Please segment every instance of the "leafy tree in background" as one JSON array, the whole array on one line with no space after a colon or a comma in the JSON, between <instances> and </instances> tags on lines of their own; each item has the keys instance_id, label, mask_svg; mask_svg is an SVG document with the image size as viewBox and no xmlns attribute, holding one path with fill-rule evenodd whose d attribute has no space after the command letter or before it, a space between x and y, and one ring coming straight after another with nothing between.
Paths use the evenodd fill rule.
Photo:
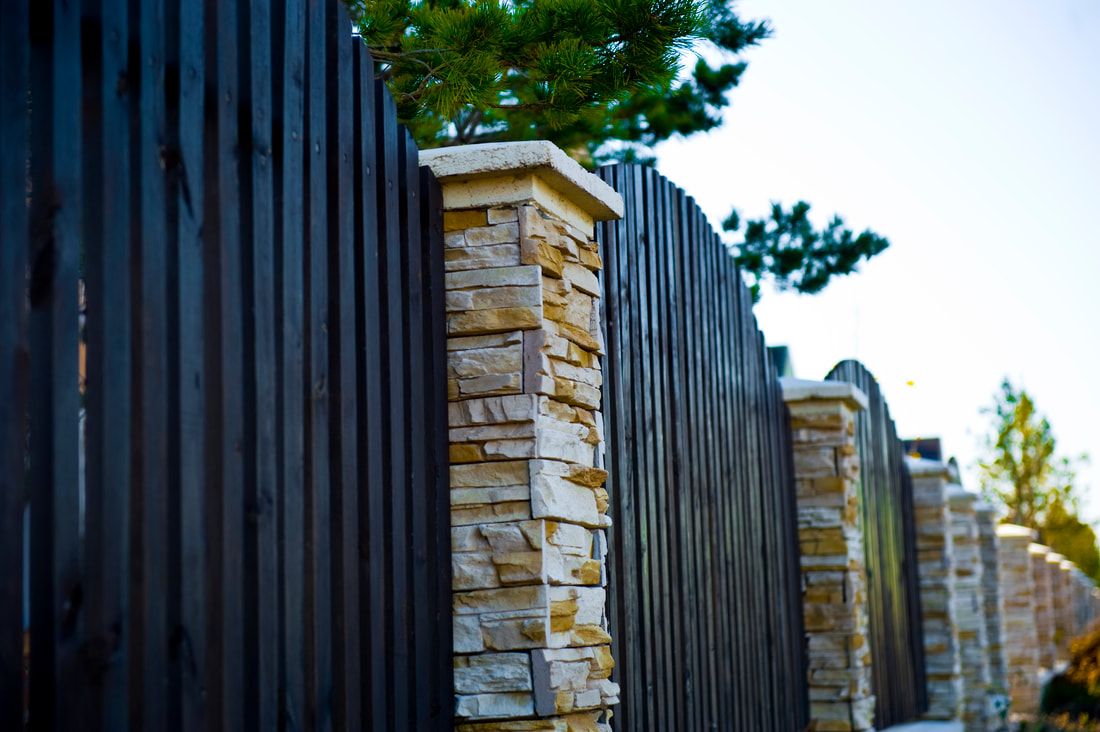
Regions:
<instances>
[{"instance_id":1,"label":"leafy tree in background","mask_svg":"<svg viewBox=\"0 0 1100 732\"><path fill-rule=\"evenodd\" d=\"M992 416L995 435L988 445L989 459L979 464L983 491L988 498L1001 504L1009 511L1006 521L1039 530L1041 540L1057 552L1064 555L1095 580L1100 579L1100 557L1094 530L1078 518L1074 486L1075 474L1070 460L1055 457L1056 441L1048 421L1036 409L1033 401L1025 390L1016 388L1005 379L992 407L984 411Z\"/></svg>"},{"instance_id":2,"label":"leafy tree in background","mask_svg":"<svg viewBox=\"0 0 1100 732\"><path fill-rule=\"evenodd\" d=\"M397 103L398 113L422 149L470 143L549 139L587 167L618 162L653 163L652 147L674 135L686 136L718 128L730 92L738 85L747 65L739 54L772 35L768 21L742 20L730 0L362 0L344 0ZM855 236L837 216L820 233L809 223L807 203L801 202L787 213L776 203L770 218L747 222L744 241L732 243L739 266L748 274L755 300L762 280L770 276L780 288L815 294L833 277L853 272L859 262L883 251L889 242L870 231ZM690 48L697 57L690 73L681 73L680 59ZM727 231L738 231L741 222L735 210L725 224Z\"/></svg>"}]
</instances>

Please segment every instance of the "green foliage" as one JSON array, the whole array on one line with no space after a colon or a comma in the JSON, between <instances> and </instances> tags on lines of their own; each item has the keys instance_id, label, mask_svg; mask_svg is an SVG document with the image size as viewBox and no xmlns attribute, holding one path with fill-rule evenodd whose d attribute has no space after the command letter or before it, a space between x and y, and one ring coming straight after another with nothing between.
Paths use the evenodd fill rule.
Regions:
<instances>
[{"instance_id":1,"label":"green foliage","mask_svg":"<svg viewBox=\"0 0 1100 732\"><path fill-rule=\"evenodd\" d=\"M1007 507L1009 522L1041 530L1047 509L1059 502L1068 510L1074 509L1071 493L1073 474L1068 460L1055 459L1056 442L1048 421L1038 413L1030 396L1022 389L1017 391L1006 378L995 398L993 406L982 411L992 417L995 437L988 442L987 451L990 459L980 462L982 490L986 497Z\"/></svg>"},{"instance_id":2,"label":"green foliage","mask_svg":"<svg viewBox=\"0 0 1100 732\"><path fill-rule=\"evenodd\" d=\"M788 213L779 203L773 203L770 218L747 221L743 241L734 244L736 264L748 275L754 301L758 300L760 283L769 276L781 291L790 289L809 294L820 292L832 277L852 273L860 262L884 251L889 245L888 240L868 229L857 235L845 226L843 219L836 215L823 230L816 230L809 218L810 204L800 201ZM741 227L740 217L735 209L722 225L726 231L737 232Z\"/></svg>"},{"instance_id":3,"label":"green foliage","mask_svg":"<svg viewBox=\"0 0 1100 732\"><path fill-rule=\"evenodd\" d=\"M549 139L586 164L649 159L651 146L676 134L687 135L719 126L727 92L737 85L746 66L735 55L771 34L766 22L742 21L727 0L392 0L344 0L397 101L400 119L407 123L421 147L513 140ZM688 78L680 79L679 58L692 46L721 60L715 66L700 57Z\"/></svg>"},{"instance_id":4,"label":"green foliage","mask_svg":"<svg viewBox=\"0 0 1100 732\"><path fill-rule=\"evenodd\" d=\"M1093 529L1078 518L1074 502L1059 494L1048 506L1040 530L1041 540L1057 553L1061 554L1071 561L1095 582L1100 581L1100 551L1097 546L1097 538Z\"/></svg>"}]
</instances>

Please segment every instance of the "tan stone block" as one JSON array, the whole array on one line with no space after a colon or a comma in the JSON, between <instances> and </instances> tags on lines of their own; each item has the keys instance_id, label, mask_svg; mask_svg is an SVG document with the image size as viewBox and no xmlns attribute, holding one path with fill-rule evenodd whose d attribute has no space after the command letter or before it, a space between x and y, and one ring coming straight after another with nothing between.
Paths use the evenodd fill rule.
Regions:
<instances>
[{"instance_id":1,"label":"tan stone block","mask_svg":"<svg viewBox=\"0 0 1100 732\"><path fill-rule=\"evenodd\" d=\"M469 228L464 231L465 239L469 247L477 247L515 242L519 242L519 234L518 223L504 223L497 225Z\"/></svg>"},{"instance_id":2,"label":"tan stone block","mask_svg":"<svg viewBox=\"0 0 1100 732\"><path fill-rule=\"evenodd\" d=\"M450 462L454 464L480 462L485 460L484 453L479 445L464 444L452 444L449 446L450 458Z\"/></svg>"},{"instance_id":3,"label":"tan stone block","mask_svg":"<svg viewBox=\"0 0 1100 732\"><path fill-rule=\"evenodd\" d=\"M510 268L522 265L520 248L518 244L510 243L506 244L446 249L444 253L445 269L447 273L468 270L480 270L494 268Z\"/></svg>"},{"instance_id":4,"label":"tan stone block","mask_svg":"<svg viewBox=\"0 0 1100 732\"><path fill-rule=\"evenodd\" d=\"M544 273L560 279L563 274L564 258L561 252L545 240L524 238L520 246L520 263L527 265L538 265Z\"/></svg>"},{"instance_id":5,"label":"tan stone block","mask_svg":"<svg viewBox=\"0 0 1100 732\"><path fill-rule=\"evenodd\" d=\"M582 247L578 252L580 264L594 271L598 271L603 269L602 259L598 253Z\"/></svg>"},{"instance_id":6,"label":"tan stone block","mask_svg":"<svg viewBox=\"0 0 1100 732\"><path fill-rule=\"evenodd\" d=\"M457 389L456 399L460 398L465 399L486 396L518 394L522 392L522 376L518 372L508 374L492 374L462 379L455 379L454 383Z\"/></svg>"},{"instance_id":7,"label":"tan stone block","mask_svg":"<svg viewBox=\"0 0 1100 732\"><path fill-rule=\"evenodd\" d=\"M492 268L468 271L448 272L445 276L445 286L447 291L470 289L495 288L512 286L523 287L540 287L543 280L541 269L536 266L505 266Z\"/></svg>"},{"instance_id":8,"label":"tan stone block","mask_svg":"<svg viewBox=\"0 0 1100 732\"><path fill-rule=\"evenodd\" d=\"M555 397L566 403L595 410L599 409L601 401L601 394L598 388L559 377L553 378Z\"/></svg>"},{"instance_id":9,"label":"tan stone block","mask_svg":"<svg viewBox=\"0 0 1100 732\"><path fill-rule=\"evenodd\" d=\"M599 282L595 274L589 269L579 264L575 264L567 261L563 266L562 272L564 279L567 279L575 288L592 296L599 297L601 293Z\"/></svg>"},{"instance_id":10,"label":"tan stone block","mask_svg":"<svg viewBox=\"0 0 1100 732\"><path fill-rule=\"evenodd\" d=\"M505 332L520 329L536 329L542 324L542 306L532 306L472 311L453 314L447 319L447 330L449 335L471 335L483 333Z\"/></svg>"},{"instance_id":11,"label":"tan stone block","mask_svg":"<svg viewBox=\"0 0 1100 732\"><path fill-rule=\"evenodd\" d=\"M516 221L518 220L518 211L516 207L507 207L505 208L493 208L488 210L488 223L491 225Z\"/></svg>"},{"instance_id":12,"label":"tan stone block","mask_svg":"<svg viewBox=\"0 0 1100 732\"><path fill-rule=\"evenodd\" d=\"M452 466L450 472L451 479L450 483L452 488L461 487L509 486L528 485L530 467L527 461L515 461L513 462L502 462L482 463Z\"/></svg>"},{"instance_id":13,"label":"tan stone block","mask_svg":"<svg viewBox=\"0 0 1100 732\"><path fill-rule=\"evenodd\" d=\"M445 211L443 217L443 224L445 232L460 230L487 225L487 212L483 210L456 210L454 211Z\"/></svg>"}]
</instances>

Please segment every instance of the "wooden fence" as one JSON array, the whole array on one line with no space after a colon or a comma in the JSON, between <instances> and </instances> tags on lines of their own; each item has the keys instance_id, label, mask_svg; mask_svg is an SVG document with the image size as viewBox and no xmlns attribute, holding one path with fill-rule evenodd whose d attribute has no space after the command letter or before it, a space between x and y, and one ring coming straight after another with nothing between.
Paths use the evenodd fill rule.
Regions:
<instances>
[{"instance_id":1,"label":"wooden fence","mask_svg":"<svg viewBox=\"0 0 1100 732\"><path fill-rule=\"evenodd\" d=\"M0 730L23 726L23 519L29 501L31 579L29 717L33 729L146 730L443 730L452 728L450 584L441 202L438 184L418 168L417 152L339 3L331 0L93 0L71 3L0 0L0 620ZM86 286L86 311L79 312L79 282Z\"/></svg>"},{"instance_id":2,"label":"wooden fence","mask_svg":"<svg viewBox=\"0 0 1100 732\"><path fill-rule=\"evenodd\" d=\"M623 732L700 732L714 730L801 730L809 723L797 531L789 416L751 310L751 298L728 251L690 197L650 168L627 165L602 169L599 174L625 197L626 219L601 225L599 235L604 268L606 347L605 408L611 513L611 634L622 699L612 725Z\"/></svg>"},{"instance_id":3,"label":"wooden fence","mask_svg":"<svg viewBox=\"0 0 1100 732\"><path fill-rule=\"evenodd\" d=\"M875 724L879 728L914 720L928 707L916 547L916 533L911 479L904 463L904 450L882 394L873 375L858 361L843 361L825 378L854 384L868 396L869 408L856 414L856 438L862 466L861 511L866 562L872 672L872 692L876 695Z\"/></svg>"}]
</instances>

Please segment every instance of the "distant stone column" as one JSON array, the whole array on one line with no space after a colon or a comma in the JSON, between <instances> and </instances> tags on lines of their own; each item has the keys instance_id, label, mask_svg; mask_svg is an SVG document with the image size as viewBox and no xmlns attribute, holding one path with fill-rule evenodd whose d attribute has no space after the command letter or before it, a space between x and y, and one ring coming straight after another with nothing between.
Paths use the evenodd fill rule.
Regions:
<instances>
[{"instance_id":1,"label":"distant stone column","mask_svg":"<svg viewBox=\"0 0 1100 732\"><path fill-rule=\"evenodd\" d=\"M785 378L780 380L791 415L804 594L803 604L808 651L812 730L816 732L849 732L872 729L875 700L870 687L871 665L866 598L866 577L863 532L860 522L860 465L854 438L854 414L867 408L867 397L853 384L831 381L818 382Z\"/></svg>"},{"instance_id":2,"label":"distant stone column","mask_svg":"<svg viewBox=\"0 0 1100 732\"><path fill-rule=\"evenodd\" d=\"M912 477L921 604L929 704L926 718L933 720L959 720L962 711L963 691L958 631L955 616L955 576L950 517L947 496L949 473L946 465L937 461L907 458L907 464Z\"/></svg>"},{"instance_id":3,"label":"distant stone column","mask_svg":"<svg viewBox=\"0 0 1100 732\"><path fill-rule=\"evenodd\" d=\"M1034 582L1029 548L1035 537L1035 531L1018 525L1003 524L996 527L999 544L999 576L1004 602L1004 654L1007 670L1007 690L1012 702L1012 712L1033 713L1039 709L1039 646L1035 623Z\"/></svg>"},{"instance_id":4,"label":"distant stone column","mask_svg":"<svg viewBox=\"0 0 1100 732\"><path fill-rule=\"evenodd\" d=\"M1034 584L1035 614L1035 630L1038 641L1040 667L1053 670L1055 661L1054 624L1053 620L1051 568L1046 559L1050 552L1048 547L1034 543L1029 546Z\"/></svg>"},{"instance_id":5,"label":"distant stone column","mask_svg":"<svg viewBox=\"0 0 1100 732\"><path fill-rule=\"evenodd\" d=\"M1051 564L1052 580L1052 601L1054 624L1054 636L1056 648L1056 662L1069 662L1069 641L1074 635L1073 604L1073 593L1071 571L1075 566L1062 555L1052 551L1047 560Z\"/></svg>"},{"instance_id":6,"label":"distant stone column","mask_svg":"<svg viewBox=\"0 0 1100 732\"><path fill-rule=\"evenodd\" d=\"M948 490L955 573L955 621L958 631L964 698L962 716L967 732L986 732L990 721L989 706L990 675L989 671L985 608L982 581L983 566L979 531L975 509L977 496L956 485L949 485Z\"/></svg>"},{"instance_id":7,"label":"distant stone column","mask_svg":"<svg viewBox=\"0 0 1100 732\"><path fill-rule=\"evenodd\" d=\"M429 166L443 184L451 474L456 722L457 732L608 730L609 708L618 702L618 686L610 680L613 666L606 613L608 495L603 486L601 395L600 258L594 236L594 221L621 217L622 197L548 142L479 145L421 152L420 164Z\"/></svg>"},{"instance_id":8,"label":"distant stone column","mask_svg":"<svg viewBox=\"0 0 1100 732\"><path fill-rule=\"evenodd\" d=\"M982 581L991 689L998 693L1008 694L1007 671L1004 649L1004 599L999 572L1000 541L996 531L997 517L993 506L984 502L977 502L974 507L981 541Z\"/></svg>"}]
</instances>

